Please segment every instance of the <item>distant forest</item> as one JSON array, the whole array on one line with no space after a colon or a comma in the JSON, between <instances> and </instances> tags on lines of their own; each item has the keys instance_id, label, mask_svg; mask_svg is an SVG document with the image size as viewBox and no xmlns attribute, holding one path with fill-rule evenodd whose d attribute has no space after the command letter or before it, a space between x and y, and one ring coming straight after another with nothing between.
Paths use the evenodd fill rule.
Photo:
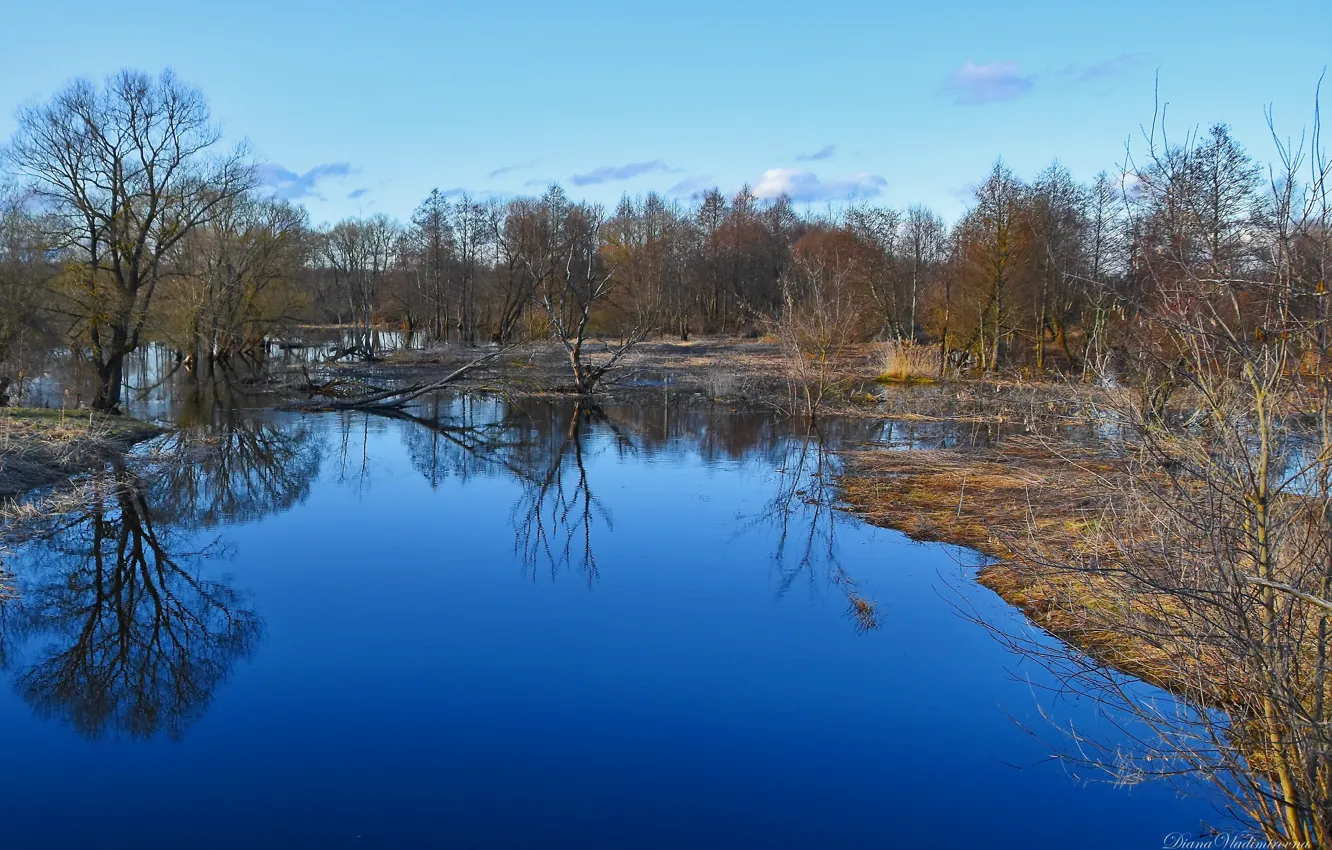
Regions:
<instances>
[{"instance_id":1,"label":"distant forest","mask_svg":"<svg viewBox=\"0 0 1332 850\"><path fill-rule=\"evenodd\" d=\"M172 76L124 71L104 83L76 82L46 103L20 111L17 131L3 152L4 191L0 219L0 378L20 351L59 342L85 356L103 380L99 406L115 406L124 356L150 339L172 346L197 361L260 356L267 341L301 323L337 323L361 330L366 348L375 345L371 328L400 327L431 341L473 345L582 331L604 335L766 334L781 316L812 310L833 317L840 331L857 340L896 339L936 347L940 369L1024 369L1078 376L1129 367L1164 336L1159 323L1186 298L1211 304L1226 315L1227 332L1261 337L1277 310L1321 322L1326 306L1329 223L1326 165L1315 131L1312 155L1278 145L1272 163L1252 157L1222 124L1174 140L1156 122L1135 139L1123 167L1080 183L1057 161L1027 181L998 161L976 188L969 210L952 225L922 205L901 210L852 201L839 211L801 211L786 197L760 202L747 187L729 195L715 189L682 204L652 192L605 207L572 199L556 184L539 196L485 201L423 189L423 201L406 222L381 214L314 227L304 209L258 188L255 164L244 148L225 149L202 94Z\"/></svg>"}]
</instances>

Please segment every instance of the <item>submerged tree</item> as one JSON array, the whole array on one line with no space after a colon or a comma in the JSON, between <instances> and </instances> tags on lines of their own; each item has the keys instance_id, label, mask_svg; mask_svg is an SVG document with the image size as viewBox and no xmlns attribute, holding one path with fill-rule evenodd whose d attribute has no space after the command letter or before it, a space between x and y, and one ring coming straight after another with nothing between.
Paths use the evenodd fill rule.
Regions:
<instances>
[{"instance_id":1,"label":"submerged tree","mask_svg":"<svg viewBox=\"0 0 1332 850\"><path fill-rule=\"evenodd\" d=\"M621 330L619 343L608 345L605 357L594 360L587 347L595 311L607 308L621 287L615 255L602 249L604 214L598 206L570 203L560 187L554 185L538 202L512 214L505 230L513 253L521 257L532 281L532 297L544 313L550 335L563 346L569 362L575 394L589 395L647 333L652 324L645 316L638 316Z\"/></svg>"}]
</instances>

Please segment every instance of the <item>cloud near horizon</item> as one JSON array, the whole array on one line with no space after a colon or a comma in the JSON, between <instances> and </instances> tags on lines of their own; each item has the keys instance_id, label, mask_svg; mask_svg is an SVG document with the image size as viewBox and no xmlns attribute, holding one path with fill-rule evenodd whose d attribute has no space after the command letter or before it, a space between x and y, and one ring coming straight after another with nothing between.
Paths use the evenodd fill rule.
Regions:
<instances>
[{"instance_id":1,"label":"cloud near horizon","mask_svg":"<svg viewBox=\"0 0 1332 850\"><path fill-rule=\"evenodd\" d=\"M525 162L501 166L491 171L487 175L488 178L494 178L508 174L515 171L531 167L537 164L537 159Z\"/></svg>"},{"instance_id":2,"label":"cloud near horizon","mask_svg":"<svg viewBox=\"0 0 1332 850\"><path fill-rule=\"evenodd\" d=\"M626 180L644 174L671 170L661 159L648 162L631 163L620 166L602 166L582 174L574 175L571 179L572 184L578 186L593 185L616 181Z\"/></svg>"},{"instance_id":3,"label":"cloud near horizon","mask_svg":"<svg viewBox=\"0 0 1332 850\"><path fill-rule=\"evenodd\" d=\"M797 154L794 160L803 162L810 161L816 161L831 158L835 153L837 149L837 145L833 144L829 144L812 153L806 154Z\"/></svg>"},{"instance_id":4,"label":"cloud near horizon","mask_svg":"<svg viewBox=\"0 0 1332 850\"><path fill-rule=\"evenodd\" d=\"M692 176L684 178L665 191L668 198L691 198L698 194L714 188L715 184L711 178L702 176Z\"/></svg>"},{"instance_id":5,"label":"cloud near horizon","mask_svg":"<svg viewBox=\"0 0 1332 850\"><path fill-rule=\"evenodd\" d=\"M1132 52L1122 54L1100 62L1089 64L1071 64L1062 69L1062 73L1075 79L1079 82L1088 82L1125 73L1153 60L1154 55L1143 52Z\"/></svg>"},{"instance_id":6,"label":"cloud near horizon","mask_svg":"<svg viewBox=\"0 0 1332 850\"><path fill-rule=\"evenodd\" d=\"M847 178L824 181L812 172L801 169L775 168L766 170L752 191L756 197L766 199L776 198L784 194L796 202L805 203L847 198L866 198L878 195L888 183L882 176L866 172L858 173Z\"/></svg>"},{"instance_id":7,"label":"cloud near horizon","mask_svg":"<svg viewBox=\"0 0 1332 850\"><path fill-rule=\"evenodd\" d=\"M951 95L955 104L973 106L1017 99L1029 93L1034 85L1034 76L1022 74L1019 64L1008 61L997 61L980 65L967 60L963 65L951 72L943 88L944 92Z\"/></svg>"},{"instance_id":8,"label":"cloud near horizon","mask_svg":"<svg viewBox=\"0 0 1332 850\"><path fill-rule=\"evenodd\" d=\"M275 163L265 163L257 167L258 187L270 189L275 196L289 200L297 200L310 197L322 198L317 191L321 181L345 177L352 174L353 170L349 163L342 162L320 164L303 173L298 173Z\"/></svg>"}]
</instances>

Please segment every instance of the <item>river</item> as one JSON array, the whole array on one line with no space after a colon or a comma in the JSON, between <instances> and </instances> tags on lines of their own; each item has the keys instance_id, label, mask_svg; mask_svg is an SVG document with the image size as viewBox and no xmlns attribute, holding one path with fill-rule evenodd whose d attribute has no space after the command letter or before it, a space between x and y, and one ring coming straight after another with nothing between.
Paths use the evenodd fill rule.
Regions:
<instances>
[{"instance_id":1,"label":"river","mask_svg":"<svg viewBox=\"0 0 1332 850\"><path fill-rule=\"evenodd\" d=\"M0 606L0 727L6 731L0 786L0 844L6 847L386 847L886 847L1159 848L1165 836L1220 819L1208 801L1156 785L1083 784L1048 757L1058 724L1115 735L1090 702L1048 694L1049 675L982 628L1026 630L1022 617L973 580L976 556L869 526L836 509L836 449L865 441L927 444L959 435L887 423L829 422L816 435L771 415L697 406L591 410L562 402L436 397L399 416L275 413L265 403L143 372L129 411L185 425L156 448L203 447L190 462L123 470L92 505L3 554L18 596Z\"/></svg>"}]
</instances>

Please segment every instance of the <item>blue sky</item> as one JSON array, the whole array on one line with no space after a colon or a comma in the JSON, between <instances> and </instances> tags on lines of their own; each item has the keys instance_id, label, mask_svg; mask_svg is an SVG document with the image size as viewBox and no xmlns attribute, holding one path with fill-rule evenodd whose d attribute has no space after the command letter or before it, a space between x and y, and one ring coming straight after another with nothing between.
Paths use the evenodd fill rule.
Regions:
<instances>
[{"instance_id":1,"label":"blue sky","mask_svg":"<svg viewBox=\"0 0 1332 850\"><path fill-rule=\"evenodd\" d=\"M1291 0L1276 21L1251 3L1203 2L871 2L828 0L819 3L399 2L137 2L110 17L105 2L67 1L11 4L0 15L0 137L9 138L17 105L46 98L74 76L100 78L126 65L156 72L167 66L204 91L231 139L248 139L273 190L305 203L316 222L380 211L405 218L431 188L467 190L478 196L537 193L550 180L563 182L572 196L605 202L654 188L682 197L711 184L731 192L746 182L763 194L784 190L819 207L854 195L897 206L923 201L952 220L997 156L1028 178L1057 157L1084 179L1122 162L1125 144L1152 115L1156 73L1174 132L1224 120L1253 152L1267 157L1272 147L1262 111L1271 104L1282 133L1297 137L1311 123L1315 84L1331 57L1332 14L1324 0Z\"/></svg>"}]
</instances>

